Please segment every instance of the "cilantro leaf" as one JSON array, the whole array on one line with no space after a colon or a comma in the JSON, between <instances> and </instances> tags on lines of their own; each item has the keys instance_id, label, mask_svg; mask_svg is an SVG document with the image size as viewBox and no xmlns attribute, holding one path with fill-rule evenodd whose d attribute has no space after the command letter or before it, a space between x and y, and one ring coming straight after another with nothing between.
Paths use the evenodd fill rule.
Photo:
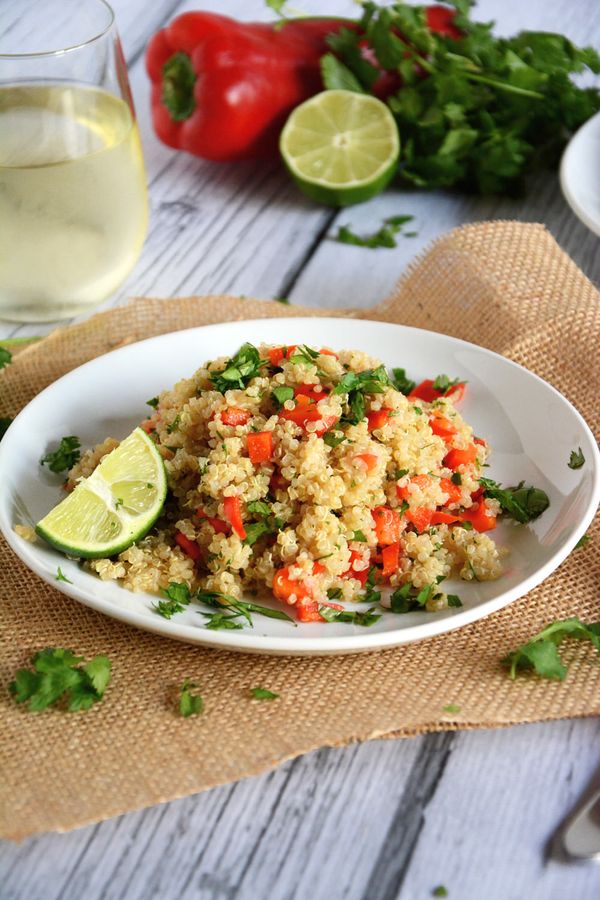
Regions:
<instances>
[{"instance_id":1,"label":"cilantro leaf","mask_svg":"<svg viewBox=\"0 0 600 900\"><path fill-rule=\"evenodd\" d=\"M395 590L390 597L390 605L393 612L399 614L404 614L415 611L423 611L428 601L437 596L436 589L441 580L441 578L435 583L429 584L420 589L413 586L410 582L406 583ZM459 598L455 595L448 595L448 606L461 606L462 604Z\"/></svg>"},{"instance_id":2,"label":"cilantro leaf","mask_svg":"<svg viewBox=\"0 0 600 900\"><path fill-rule=\"evenodd\" d=\"M252 626L252 620L251 613L263 614L265 617L294 622L292 618L286 614L283 610L275 609L250 602L239 600L232 596L214 591L205 591L199 590L196 595L198 601L214 607L218 607L226 609L232 616L243 616L246 620L248 624Z\"/></svg>"},{"instance_id":3,"label":"cilantro leaf","mask_svg":"<svg viewBox=\"0 0 600 900\"><path fill-rule=\"evenodd\" d=\"M318 610L322 617L328 622L338 621L361 626L368 627L374 624L382 617L374 612L375 606L363 612L359 611L338 610L323 604L318 604Z\"/></svg>"},{"instance_id":4,"label":"cilantro leaf","mask_svg":"<svg viewBox=\"0 0 600 900\"><path fill-rule=\"evenodd\" d=\"M77 665L84 659L63 648L47 648L33 655L31 662L34 670L24 669L18 670L9 688L17 703L29 701L29 709L36 712L41 711L60 700L64 700L69 711L88 709L102 698L110 680L111 670L111 661L105 656L100 655L93 658L84 666Z\"/></svg>"},{"instance_id":5,"label":"cilantro leaf","mask_svg":"<svg viewBox=\"0 0 600 900\"><path fill-rule=\"evenodd\" d=\"M57 568L57 573L55 577L55 580L61 582L65 582L70 584L74 584L73 583L70 579L66 577L62 571L60 566L58 567Z\"/></svg>"},{"instance_id":6,"label":"cilantro leaf","mask_svg":"<svg viewBox=\"0 0 600 900\"><path fill-rule=\"evenodd\" d=\"M440 898L445 898L449 896L448 890L445 886L440 884L433 888L431 894L433 897Z\"/></svg>"},{"instance_id":7,"label":"cilantro leaf","mask_svg":"<svg viewBox=\"0 0 600 900\"><path fill-rule=\"evenodd\" d=\"M498 500L503 511L520 523L526 523L537 518L551 505L547 494L542 490L532 486L526 487L522 481L516 488L503 488L495 481L482 477L479 484L484 488L484 496Z\"/></svg>"},{"instance_id":8,"label":"cilantro leaf","mask_svg":"<svg viewBox=\"0 0 600 900\"><path fill-rule=\"evenodd\" d=\"M352 540L358 542L362 542L366 543L367 539L364 534L365 533L361 530L355 530L353 533Z\"/></svg>"},{"instance_id":9,"label":"cilantro leaf","mask_svg":"<svg viewBox=\"0 0 600 900\"><path fill-rule=\"evenodd\" d=\"M568 467L574 470L581 468L585 462L585 458L580 446L577 451L571 451L570 458L568 463Z\"/></svg>"},{"instance_id":10,"label":"cilantro leaf","mask_svg":"<svg viewBox=\"0 0 600 900\"><path fill-rule=\"evenodd\" d=\"M227 390L236 388L243 390L253 378L260 374L262 368L268 364L267 360L261 359L257 348L249 343L245 343L234 357L227 361L224 369L217 372L210 372L210 379L215 389L224 394Z\"/></svg>"},{"instance_id":11,"label":"cilantro leaf","mask_svg":"<svg viewBox=\"0 0 600 900\"><path fill-rule=\"evenodd\" d=\"M74 466L80 457L80 441L78 437L74 436L66 436L61 439L60 445L57 450L47 453L40 461L40 465L47 465L52 472L57 473L68 470Z\"/></svg>"},{"instance_id":12,"label":"cilantro leaf","mask_svg":"<svg viewBox=\"0 0 600 900\"><path fill-rule=\"evenodd\" d=\"M192 690L198 686L186 678L181 686L178 707L179 714L184 717L201 714L204 708L202 695L197 694L193 694Z\"/></svg>"},{"instance_id":13,"label":"cilantro leaf","mask_svg":"<svg viewBox=\"0 0 600 900\"><path fill-rule=\"evenodd\" d=\"M364 89L357 78L352 71L331 53L327 53L320 59L321 73L323 83L326 89L340 89L352 91L360 93L365 93Z\"/></svg>"},{"instance_id":14,"label":"cilantro leaf","mask_svg":"<svg viewBox=\"0 0 600 900\"><path fill-rule=\"evenodd\" d=\"M12 355L10 351L4 347L0 345L0 369L4 368L7 365L12 361Z\"/></svg>"},{"instance_id":15,"label":"cilantro leaf","mask_svg":"<svg viewBox=\"0 0 600 900\"><path fill-rule=\"evenodd\" d=\"M285 402L294 398L294 391L291 386L283 385L274 388L271 394L275 401L278 407L282 407Z\"/></svg>"},{"instance_id":16,"label":"cilantro leaf","mask_svg":"<svg viewBox=\"0 0 600 900\"><path fill-rule=\"evenodd\" d=\"M591 540L591 536L587 534L584 534L578 541L575 546L574 549L579 549L583 547Z\"/></svg>"},{"instance_id":17,"label":"cilantro leaf","mask_svg":"<svg viewBox=\"0 0 600 900\"><path fill-rule=\"evenodd\" d=\"M440 392L444 395L448 394L452 387L456 386L457 384L462 383L459 378L451 380L447 375L443 374L437 376L433 382L433 389Z\"/></svg>"},{"instance_id":18,"label":"cilantro leaf","mask_svg":"<svg viewBox=\"0 0 600 900\"><path fill-rule=\"evenodd\" d=\"M569 619L554 621L529 641L510 653L502 660L502 664L509 669L510 678L514 680L521 671L533 670L542 677L562 681L566 676L567 668L563 663L558 652L558 646L566 636L590 641L596 650L600 653L600 622L587 625L575 617Z\"/></svg>"},{"instance_id":19,"label":"cilantro leaf","mask_svg":"<svg viewBox=\"0 0 600 900\"><path fill-rule=\"evenodd\" d=\"M159 399L157 395L156 397L150 399L146 401L146 404L155 409L157 408L159 403Z\"/></svg>"},{"instance_id":20,"label":"cilantro leaf","mask_svg":"<svg viewBox=\"0 0 600 900\"><path fill-rule=\"evenodd\" d=\"M461 711L461 707L459 705L455 704L448 704L442 708L442 711L448 713L458 713Z\"/></svg>"},{"instance_id":21,"label":"cilantro leaf","mask_svg":"<svg viewBox=\"0 0 600 900\"><path fill-rule=\"evenodd\" d=\"M3 437L11 424L13 420L11 417L0 417L0 441Z\"/></svg>"},{"instance_id":22,"label":"cilantro leaf","mask_svg":"<svg viewBox=\"0 0 600 900\"><path fill-rule=\"evenodd\" d=\"M393 378L392 383L395 388L404 395L408 395L416 386L416 382L406 377L405 369L400 367L392 368Z\"/></svg>"},{"instance_id":23,"label":"cilantro leaf","mask_svg":"<svg viewBox=\"0 0 600 900\"><path fill-rule=\"evenodd\" d=\"M329 446L333 449L346 440L346 437L342 431L331 430L325 433L322 438L325 444Z\"/></svg>"},{"instance_id":24,"label":"cilantro leaf","mask_svg":"<svg viewBox=\"0 0 600 900\"><path fill-rule=\"evenodd\" d=\"M381 592L376 590L375 585L377 573L377 569L374 565L369 568L368 575L365 584L365 590L363 595L358 598L359 602L376 603L380 601L381 597Z\"/></svg>"},{"instance_id":25,"label":"cilantro leaf","mask_svg":"<svg viewBox=\"0 0 600 900\"><path fill-rule=\"evenodd\" d=\"M383 225L374 233L365 237L360 236L353 232L349 226L344 225L340 226L334 240L338 242L371 249L382 248L393 248L397 247L396 236L402 232L402 226L414 217L410 215L403 216L395 216L384 219ZM404 236L414 236L413 231L409 234L405 232Z\"/></svg>"},{"instance_id":26,"label":"cilantro leaf","mask_svg":"<svg viewBox=\"0 0 600 900\"><path fill-rule=\"evenodd\" d=\"M238 621L239 613L235 614L217 613L201 613L205 618L205 628L212 630L230 630L241 629L244 627L242 623Z\"/></svg>"},{"instance_id":27,"label":"cilantro leaf","mask_svg":"<svg viewBox=\"0 0 600 900\"><path fill-rule=\"evenodd\" d=\"M169 619L175 614L183 611L189 604L191 600L190 589L186 583L170 582L167 588L162 589L162 592L167 599L154 604L154 609L163 617Z\"/></svg>"},{"instance_id":28,"label":"cilantro leaf","mask_svg":"<svg viewBox=\"0 0 600 900\"><path fill-rule=\"evenodd\" d=\"M250 693L253 699L260 700L274 700L279 698L279 694L270 691L270 690L260 687L250 688Z\"/></svg>"}]
</instances>

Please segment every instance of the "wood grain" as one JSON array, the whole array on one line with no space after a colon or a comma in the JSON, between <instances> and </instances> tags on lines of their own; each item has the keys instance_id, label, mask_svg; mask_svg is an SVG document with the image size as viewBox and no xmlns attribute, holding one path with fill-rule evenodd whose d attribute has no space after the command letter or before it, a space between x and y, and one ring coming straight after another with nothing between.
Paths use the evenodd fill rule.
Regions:
<instances>
[{"instance_id":1,"label":"wood grain","mask_svg":"<svg viewBox=\"0 0 600 900\"><path fill-rule=\"evenodd\" d=\"M337 749L323 749L286 764L271 773L65 834L35 837L19 845L0 845L1 900L196 900L263 900L383 900L428 898L436 884L446 884L450 897L462 900L596 900L600 893L600 870L591 866L568 866L546 858L547 842L596 769L599 724L591 720L516 727L505 731L433 735L405 741L379 741ZM408 261L435 237L458 224L492 217L544 222L589 277L600 283L599 241L576 220L561 197L556 175L537 175L525 200L467 198L455 193L390 190L370 203L339 213L314 206L299 195L277 165L216 166L166 149L151 132L143 51L149 35L178 12L200 6L197 2L113 0L128 62L144 148L151 201L150 228L141 259L123 287L104 308L141 294L160 296L221 291L267 297L290 296L295 302L328 307L374 305L389 291ZM480 19L496 18L504 34L523 28L558 29L579 42L600 45L600 5L593 0L502 0L486 0L478 6ZM341 222L368 233L387 215L413 213L418 237L402 239L397 249L370 251L338 244L331 239ZM271 18L259 0L212 1L201 5L245 19ZM46 334L55 324L20 326L1 323L0 336ZM301 4L307 11L353 15L353 3L331 0L325 11L318 2ZM368 690L368 685L353 685L348 690Z\"/></svg>"}]
</instances>

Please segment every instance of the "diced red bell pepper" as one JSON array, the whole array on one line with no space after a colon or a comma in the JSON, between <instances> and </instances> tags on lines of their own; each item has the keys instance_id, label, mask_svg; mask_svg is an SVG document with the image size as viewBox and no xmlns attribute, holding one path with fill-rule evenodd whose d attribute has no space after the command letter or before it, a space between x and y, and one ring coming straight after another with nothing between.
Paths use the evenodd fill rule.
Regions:
<instances>
[{"instance_id":1,"label":"diced red bell pepper","mask_svg":"<svg viewBox=\"0 0 600 900\"><path fill-rule=\"evenodd\" d=\"M419 533L423 532L430 526L434 512L435 511L425 507L417 507L415 508L406 510L404 515L406 520L413 525Z\"/></svg>"},{"instance_id":2,"label":"diced red bell pepper","mask_svg":"<svg viewBox=\"0 0 600 900\"><path fill-rule=\"evenodd\" d=\"M409 399L419 399L425 402L431 403L443 396L451 399L455 403L459 402L463 398L465 390L465 383L460 382L450 388L445 392L438 390L434 388L434 381L430 379L425 379L413 389L409 395Z\"/></svg>"},{"instance_id":3,"label":"diced red bell pepper","mask_svg":"<svg viewBox=\"0 0 600 900\"><path fill-rule=\"evenodd\" d=\"M331 356L337 359L339 358L337 354L333 351L328 348L321 348L318 352L322 355L326 355Z\"/></svg>"},{"instance_id":4,"label":"diced red bell pepper","mask_svg":"<svg viewBox=\"0 0 600 900\"><path fill-rule=\"evenodd\" d=\"M383 564L382 575L384 577L389 577L397 571L399 564L401 545L399 541L383 547L381 555Z\"/></svg>"},{"instance_id":5,"label":"diced red bell pepper","mask_svg":"<svg viewBox=\"0 0 600 900\"><path fill-rule=\"evenodd\" d=\"M444 416L436 414L429 418L429 425L434 435L442 437L445 440L451 440L457 431L451 420Z\"/></svg>"},{"instance_id":6,"label":"diced red bell pepper","mask_svg":"<svg viewBox=\"0 0 600 900\"><path fill-rule=\"evenodd\" d=\"M383 408L375 411L371 411L367 413L368 427L369 432L383 427L387 422L393 410L387 408Z\"/></svg>"},{"instance_id":7,"label":"diced red bell pepper","mask_svg":"<svg viewBox=\"0 0 600 900\"><path fill-rule=\"evenodd\" d=\"M366 467L368 473L369 472L376 468L378 461L379 457L375 454L369 453L364 453L360 454L356 454L353 458L356 460L361 460Z\"/></svg>"},{"instance_id":8,"label":"diced red bell pepper","mask_svg":"<svg viewBox=\"0 0 600 900\"><path fill-rule=\"evenodd\" d=\"M422 474L411 477L407 484L403 486L397 485L396 490L398 498L402 500L409 500L411 496L410 486L414 484L422 490L426 490L431 484L431 476L426 474Z\"/></svg>"},{"instance_id":9,"label":"diced red bell pepper","mask_svg":"<svg viewBox=\"0 0 600 900\"><path fill-rule=\"evenodd\" d=\"M475 444L471 444L465 449L459 449L455 448L449 451L443 459L443 466L456 470L460 465L468 465L474 463L477 457L477 448Z\"/></svg>"},{"instance_id":10,"label":"diced red bell pepper","mask_svg":"<svg viewBox=\"0 0 600 900\"><path fill-rule=\"evenodd\" d=\"M472 522L473 528L479 532L483 532L493 530L497 524L496 516L488 514L486 506L484 502L479 502L468 509L463 511L461 515L462 521Z\"/></svg>"},{"instance_id":11,"label":"diced red bell pepper","mask_svg":"<svg viewBox=\"0 0 600 900\"><path fill-rule=\"evenodd\" d=\"M145 420L140 423L140 427L147 433L145 434L151 434L156 428L156 420L152 417Z\"/></svg>"},{"instance_id":12,"label":"diced red bell pepper","mask_svg":"<svg viewBox=\"0 0 600 900\"><path fill-rule=\"evenodd\" d=\"M377 541L380 546L390 545L399 541L402 533L402 525L400 515L398 511L385 506L379 506L372 510L372 515L374 522Z\"/></svg>"},{"instance_id":13,"label":"diced red bell pepper","mask_svg":"<svg viewBox=\"0 0 600 900\"><path fill-rule=\"evenodd\" d=\"M487 442L485 439L475 436L474 435L473 440L475 444L483 446L487 446Z\"/></svg>"},{"instance_id":14,"label":"diced red bell pepper","mask_svg":"<svg viewBox=\"0 0 600 900\"><path fill-rule=\"evenodd\" d=\"M322 622L326 620L321 615L318 609L319 605L317 601L309 597L303 597L298 599L294 607L298 621L306 623L307 622Z\"/></svg>"},{"instance_id":15,"label":"diced red bell pepper","mask_svg":"<svg viewBox=\"0 0 600 900\"><path fill-rule=\"evenodd\" d=\"M260 465L271 460L273 452L273 436L271 431L265 431L261 432L251 433L247 435L247 442L248 452L251 462L255 465Z\"/></svg>"},{"instance_id":16,"label":"diced red bell pepper","mask_svg":"<svg viewBox=\"0 0 600 900\"><path fill-rule=\"evenodd\" d=\"M317 402L328 396L328 392L325 390L316 390L314 385L302 384L295 388L295 396L304 395Z\"/></svg>"},{"instance_id":17,"label":"diced red bell pepper","mask_svg":"<svg viewBox=\"0 0 600 900\"><path fill-rule=\"evenodd\" d=\"M341 578L354 578L360 581L361 584L364 588L369 572L369 566L357 572L353 567L353 563L357 560L363 560L363 554L355 550L350 550L350 564L348 569L342 574Z\"/></svg>"},{"instance_id":18,"label":"diced red bell pepper","mask_svg":"<svg viewBox=\"0 0 600 900\"><path fill-rule=\"evenodd\" d=\"M201 549L197 543L189 538L180 531L175 531L175 540L178 545L188 557L190 557L197 564L202 558L202 553Z\"/></svg>"},{"instance_id":19,"label":"diced red bell pepper","mask_svg":"<svg viewBox=\"0 0 600 900\"><path fill-rule=\"evenodd\" d=\"M478 501L483 497L484 493L484 488L481 486L471 493L471 500L474 501Z\"/></svg>"},{"instance_id":20,"label":"diced red bell pepper","mask_svg":"<svg viewBox=\"0 0 600 900\"><path fill-rule=\"evenodd\" d=\"M448 495L447 504L458 503L462 496L461 487L450 480L443 477L440 481L440 487L444 493Z\"/></svg>"},{"instance_id":21,"label":"diced red bell pepper","mask_svg":"<svg viewBox=\"0 0 600 900\"><path fill-rule=\"evenodd\" d=\"M337 418L331 415L325 416L319 413L316 404L304 395L299 395L296 399L296 404L293 410L283 409L280 413L280 418L293 422L300 427L306 429L307 422L319 422L323 423L313 432L319 437L321 436L336 423Z\"/></svg>"},{"instance_id":22,"label":"diced red bell pepper","mask_svg":"<svg viewBox=\"0 0 600 900\"><path fill-rule=\"evenodd\" d=\"M199 509L195 512L195 517L198 521L203 519L207 521L217 533L222 533L227 534L231 531L231 526L220 518L208 516L203 510Z\"/></svg>"},{"instance_id":23,"label":"diced red bell pepper","mask_svg":"<svg viewBox=\"0 0 600 900\"><path fill-rule=\"evenodd\" d=\"M246 538L246 531L243 523L241 511L241 502L239 496L228 496L223 498L224 516L230 524L235 533L243 540Z\"/></svg>"},{"instance_id":24,"label":"diced red bell pepper","mask_svg":"<svg viewBox=\"0 0 600 900\"><path fill-rule=\"evenodd\" d=\"M296 600L294 607L299 621L307 622L312 621L325 621L318 611L318 602L313 599L311 590L303 580L292 580L289 575L289 567L285 566L278 570L275 574L273 582L273 592L276 599L288 603L291 596L295 594ZM313 574L320 574L325 571L325 567L317 561L313 565Z\"/></svg>"},{"instance_id":25,"label":"diced red bell pepper","mask_svg":"<svg viewBox=\"0 0 600 900\"><path fill-rule=\"evenodd\" d=\"M220 413L220 417L223 424L231 426L245 425L251 417L251 413L248 410L236 407L229 407Z\"/></svg>"},{"instance_id":26,"label":"diced red bell pepper","mask_svg":"<svg viewBox=\"0 0 600 900\"><path fill-rule=\"evenodd\" d=\"M270 362L273 367L278 367L283 359L288 360L298 346L296 345L290 345L285 347L273 347L268 350L268 354Z\"/></svg>"}]
</instances>

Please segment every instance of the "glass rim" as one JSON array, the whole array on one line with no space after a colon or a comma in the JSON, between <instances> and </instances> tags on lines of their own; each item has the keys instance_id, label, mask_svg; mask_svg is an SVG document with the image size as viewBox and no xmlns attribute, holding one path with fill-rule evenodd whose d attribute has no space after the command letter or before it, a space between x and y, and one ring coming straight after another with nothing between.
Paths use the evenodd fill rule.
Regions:
<instances>
[{"instance_id":1,"label":"glass rim","mask_svg":"<svg viewBox=\"0 0 600 900\"><path fill-rule=\"evenodd\" d=\"M108 21L105 27L100 31L89 38L76 44L51 50L36 51L10 54L4 53L0 53L0 60L35 59L35 58L59 56L74 51L82 49L99 40L108 34L115 24L115 15L114 11L107 0L93 0L94 3L104 7L108 14Z\"/></svg>"}]
</instances>

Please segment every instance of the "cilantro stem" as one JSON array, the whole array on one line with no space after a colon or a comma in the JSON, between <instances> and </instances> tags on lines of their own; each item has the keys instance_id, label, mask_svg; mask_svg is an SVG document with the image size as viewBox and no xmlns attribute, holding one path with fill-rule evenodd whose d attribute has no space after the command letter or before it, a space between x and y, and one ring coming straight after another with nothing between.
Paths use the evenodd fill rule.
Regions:
<instances>
[{"instance_id":1,"label":"cilantro stem","mask_svg":"<svg viewBox=\"0 0 600 900\"><path fill-rule=\"evenodd\" d=\"M534 99L543 100L545 95L529 89L523 88L493 79L486 76L480 75L466 71L464 76L470 79L490 86L506 92L528 97Z\"/></svg>"}]
</instances>

